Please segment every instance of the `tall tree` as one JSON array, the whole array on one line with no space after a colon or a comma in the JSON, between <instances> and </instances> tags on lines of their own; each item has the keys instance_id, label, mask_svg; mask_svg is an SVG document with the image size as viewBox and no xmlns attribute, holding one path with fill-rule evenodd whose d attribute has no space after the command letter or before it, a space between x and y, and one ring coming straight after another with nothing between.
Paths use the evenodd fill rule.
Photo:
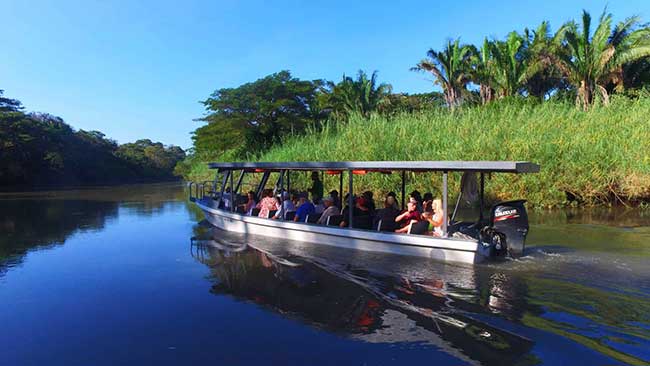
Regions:
<instances>
[{"instance_id":1,"label":"tall tree","mask_svg":"<svg viewBox=\"0 0 650 366\"><path fill-rule=\"evenodd\" d=\"M342 81L337 84L329 83L331 92L330 97L330 102L334 110L348 114L354 112L360 113L365 116L376 111L384 104L388 102L388 98L392 90L391 84L377 82L377 71L373 72L370 77L362 70L359 70L356 79L343 75Z\"/></svg>"},{"instance_id":2,"label":"tall tree","mask_svg":"<svg viewBox=\"0 0 650 366\"><path fill-rule=\"evenodd\" d=\"M496 41L489 43L491 58L491 64L489 69L491 73L494 88L498 97L505 97L518 94L523 88L531 70L528 69L530 65L528 61L523 37L514 31L509 33L505 41Z\"/></svg>"},{"instance_id":3,"label":"tall tree","mask_svg":"<svg viewBox=\"0 0 650 366\"><path fill-rule=\"evenodd\" d=\"M591 26L591 16L587 11L583 11L581 26L574 22L567 23L563 26L567 52L556 54L555 58L557 65L577 91L576 104L586 110L593 104L596 95L600 95L606 105L609 100L609 93L605 87L607 83L614 81L622 84L623 80L622 74L624 66L628 64L650 56L650 30L646 27L640 27L640 21L638 17L632 17L621 22L612 29L612 15L604 11L600 17L596 28L592 35Z\"/></svg>"},{"instance_id":4,"label":"tall tree","mask_svg":"<svg viewBox=\"0 0 650 366\"><path fill-rule=\"evenodd\" d=\"M422 60L414 67L410 70L430 72L434 75L434 84L440 85L443 90L446 103L452 109L460 105L462 101L462 95L466 90L465 88L471 78L471 67L470 63L472 56L472 47L468 45L461 45L459 38L454 41L449 40L443 51L437 51L430 49L427 53L427 58Z\"/></svg>"},{"instance_id":5,"label":"tall tree","mask_svg":"<svg viewBox=\"0 0 650 366\"><path fill-rule=\"evenodd\" d=\"M244 148L249 151L263 149L279 141L285 135L303 130L314 121L312 107L315 103L317 91L322 81L305 81L292 77L289 71L281 71L253 82L244 84L236 88L225 88L217 90L203 103L208 114L199 120L209 124L196 130L193 136L197 153L215 153L235 148Z\"/></svg>"}]
</instances>

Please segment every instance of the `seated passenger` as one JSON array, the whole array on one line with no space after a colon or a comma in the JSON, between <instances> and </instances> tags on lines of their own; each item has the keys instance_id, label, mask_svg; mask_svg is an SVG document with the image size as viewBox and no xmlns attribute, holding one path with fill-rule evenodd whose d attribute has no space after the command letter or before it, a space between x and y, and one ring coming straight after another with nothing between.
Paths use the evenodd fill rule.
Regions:
<instances>
[{"instance_id":1,"label":"seated passenger","mask_svg":"<svg viewBox=\"0 0 650 366\"><path fill-rule=\"evenodd\" d=\"M315 208L314 213L317 214L322 214L325 209L325 207L321 198L317 198L313 200L313 201Z\"/></svg>"},{"instance_id":2,"label":"seated passenger","mask_svg":"<svg viewBox=\"0 0 650 366\"><path fill-rule=\"evenodd\" d=\"M263 197L256 207L260 209L258 217L268 218L270 211L279 209L278 203L275 197L273 197L273 189L265 189L263 192Z\"/></svg>"},{"instance_id":3,"label":"seated passenger","mask_svg":"<svg viewBox=\"0 0 650 366\"><path fill-rule=\"evenodd\" d=\"M370 216L370 211L367 205L367 200L363 197L358 197L355 201L355 205L353 209L353 217ZM343 218L339 226L342 227L346 227L350 224L348 223L349 219L349 207L346 206L342 213Z\"/></svg>"},{"instance_id":4,"label":"seated passenger","mask_svg":"<svg viewBox=\"0 0 650 366\"><path fill-rule=\"evenodd\" d=\"M415 190L409 194L410 198L408 199L414 199L416 202L417 211L421 213L423 212L423 206L422 204L423 202L421 194L418 190Z\"/></svg>"},{"instance_id":5,"label":"seated passenger","mask_svg":"<svg viewBox=\"0 0 650 366\"><path fill-rule=\"evenodd\" d=\"M401 213L396 207L396 202L394 196L387 196L384 202L384 208L378 210L374 217L373 227L376 228L380 220L384 223L394 223L396 217Z\"/></svg>"},{"instance_id":6,"label":"seated passenger","mask_svg":"<svg viewBox=\"0 0 650 366\"><path fill-rule=\"evenodd\" d=\"M315 206L309 201L307 192L302 192L299 196L299 204L294 217L294 221L299 222L305 222L307 215L314 213Z\"/></svg>"},{"instance_id":7,"label":"seated passenger","mask_svg":"<svg viewBox=\"0 0 650 366\"><path fill-rule=\"evenodd\" d=\"M278 209L274 216L273 215L272 219L279 219L282 215L286 215L287 212L295 211L296 209L294 205L292 200L290 198L290 194L286 191L282 193L282 205L281 209Z\"/></svg>"},{"instance_id":8,"label":"seated passenger","mask_svg":"<svg viewBox=\"0 0 650 366\"><path fill-rule=\"evenodd\" d=\"M387 197L392 197L394 202L393 207L394 209L399 210L397 203L397 197L395 192L392 191L387 194Z\"/></svg>"},{"instance_id":9,"label":"seated passenger","mask_svg":"<svg viewBox=\"0 0 650 366\"><path fill-rule=\"evenodd\" d=\"M333 200L334 205L339 208L339 211L342 207L338 191L337 190L333 190L329 192L329 194Z\"/></svg>"},{"instance_id":10,"label":"seated passenger","mask_svg":"<svg viewBox=\"0 0 650 366\"><path fill-rule=\"evenodd\" d=\"M253 191L249 191L247 195L247 201L244 206L243 210L246 215L250 215L252 214L252 210L256 207L257 203L256 201L255 192Z\"/></svg>"},{"instance_id":11,"label":"seated passenger","mask_svg":"<svg viewBox=\"0 0 650 366\"><path fill-rule=\"evenodd\" d=\"M440 199L436 199L431 202L430 210L425 211L423 217L432 225L433 229L431 232L431 235L440 237L443 236L443 232L442 228L444 215L445 215L444 211L442 207L442 203ZM427 204L427 210L429 207Z\"/></svg>"},{"instance_id":12,"label":"seated passenger","mask_svg":"<svg viewBox=\"0 0 650 366\"><path fill-rule=\"evenodd\" d=\"M329 217L332 216L339 215L340 211L335 204L334 198L330 196L326 196L323 200L323 202L325 209L322 214L320 218L318 219L317 224L326 225Z\"/></svg>"},{"instance_id":13,"label":"seated passenger","mask_svg":"<svg viewBox=\"0 0 650 366\"><path fill-rule=\"evenodd\" d=\"M365 191L362 195L366 200L367 206L370 211L371 215L374 215L376 208L375 203L373 197L374 195L372 191Z\"/></svg>"},{"instance_id":14,"label":"seated passenger","mask_svg":"<svg viewBox=\"0 0 650 366\"><path fill-rule=\"evenodd\" d=\"M407 204L407 211L399 215L395 218L395 222L399 223L404 226L394 232L398 233L407 233L411 225L418 222L422 220L422 217L420 213L417 209L417 202L415 199L411 199Z\"/></svg>"}]
</instances>

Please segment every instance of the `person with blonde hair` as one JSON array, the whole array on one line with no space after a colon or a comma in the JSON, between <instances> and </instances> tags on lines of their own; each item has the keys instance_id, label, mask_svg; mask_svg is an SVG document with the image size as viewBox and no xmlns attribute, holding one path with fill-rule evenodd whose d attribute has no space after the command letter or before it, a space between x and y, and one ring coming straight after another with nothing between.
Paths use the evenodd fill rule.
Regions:
<instances>
[{"instance_id":1,"label":"person with blonde hair","mask_svg":"<svg viewBox=\"0 0 650 366\"><path fill-rule=\"evenodd\" d=\"M440 237L444 235L442 228L445 213L440 199L434 199L431 203L426 205L426 208L423 217L433 226L432 235Z\"/></svg>"}]
</instances>

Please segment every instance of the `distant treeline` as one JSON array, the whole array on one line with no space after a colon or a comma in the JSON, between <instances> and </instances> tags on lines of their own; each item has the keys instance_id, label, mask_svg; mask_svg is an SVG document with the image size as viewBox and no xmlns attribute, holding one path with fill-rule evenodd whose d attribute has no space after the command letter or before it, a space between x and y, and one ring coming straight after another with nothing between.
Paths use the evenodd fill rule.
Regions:
<instances>
[{"instance_id":1,"label":"distant treeline","mask_svg":"<svg viewBox=\"0 0 650 366\"><path fill-rule=\"evenodd\" d=\"M388 117L437 109L449 111L486 105L505 99L522 99L527 103L570 102L585 113L595 105L608 105L613 94L636 98L650 85L650 28L637 17L630 17L614 24L612 15L605 12L594 22L589 13L583 12L579 21L566 22L553 32L548 22L543 22L533 29L510 32L504 40L486 38L481 45L463 44L459 39L447 41L441 50L429 49L424 60L415 63L411 70L427 74L443 91L420 94L393 93L391 85L378 82L376 71L369 75L361 70L355 78L346 75L337 83L325 80L301 80L292 76L289 71L282 71L234 88L220 88L203 102L207 113L198 120L207 123L193 132L194 148L188 159L179 166L179 171L187 176L194 165L210 160L225 159L253 159L275 145L280 145L289 137L320 129L325 121L329 124L346 122L351 115Z\"/></svg>"},{"instance_id":2,"label":"distant treeline","mask_svg":"<svg viewBox=\"0 0 650 366\"><path fill-rule=\"evenodd\" d=\"M75 130L58 117L43 113L26 113L20 101L5 97L0 89L0 187L15 189L70 185L91 185L158 181L175 179L174 170L177 163L185 158L185 152L178 146L165 146L161 143L146 139L120 145L116 141L106 138L104 134L98 131Z\"/></svg>"}]
</instances>

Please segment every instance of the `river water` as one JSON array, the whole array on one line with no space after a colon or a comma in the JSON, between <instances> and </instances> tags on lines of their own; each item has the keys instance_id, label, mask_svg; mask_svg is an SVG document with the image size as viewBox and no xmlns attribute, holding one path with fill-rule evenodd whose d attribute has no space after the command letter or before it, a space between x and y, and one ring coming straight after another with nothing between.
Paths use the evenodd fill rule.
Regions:
<instances>
[{"instance_id":1,"label":"river water","mask_svg":"<svg viewBox=\"0 0 650 366\"><path fill-rule=\"evenodd\" d=\"M0 365L112 365L241 364L376 365L428 364L443 365L560 365L650 364L650 213L637 210L532 212L527 255L521 259L476 266L444 264L422 259L308 245L260 237L230 234L209 228L198 211L187 203L182 186L166 184L0 195Z\"/></svg>"}]
</instances>

